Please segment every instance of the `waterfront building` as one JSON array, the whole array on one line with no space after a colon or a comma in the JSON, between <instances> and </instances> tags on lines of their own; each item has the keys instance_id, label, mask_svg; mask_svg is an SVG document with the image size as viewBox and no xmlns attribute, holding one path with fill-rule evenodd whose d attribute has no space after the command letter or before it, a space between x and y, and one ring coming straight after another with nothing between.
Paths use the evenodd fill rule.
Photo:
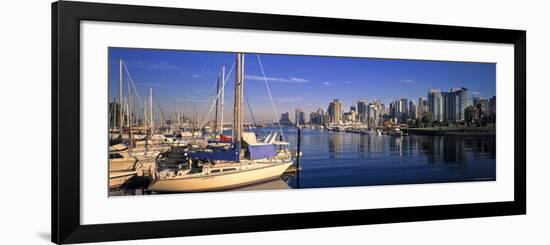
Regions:
<instances>
[{"instance_id":1,"label":"waterfront building","mask_svg":"<svg viewBox=\"0 0 550 245\"><path fill-rule=\"evenodd\" d=\"M409 103L409 109L408 107L409 114L409 118L412 119L416 119L418 116L418 108L415 100L411 100Z\"/></svg>"},{"instance_id":2,"label":"waterfront building","mask_svg":"<svg viewBox=\"0 0 550 245\"><path fill-rule=\"evenodd\" d=\"M496 96L493 96L489 99L488 108L489 122L496 123Z\"/></svg>"},{"instance_id":3,"label":"waterfront building","mask_svg":"<svg viewBox=\"0 0 550 245\"><path fill-rule=\"evenodd\" d=\"M471 106L466 107L465 112L465 119L467 122L478 121L480 118L480 111L478 107L474 106L471 105Z\"/></svg>"},{"instance_id":4,"label":"waterfront building","mask_svg":"<svg viewBox=\"0 0 550 245\"><path fill-rule=\"evenodd\" d=\"M289 126L294 124L290 121L289 116L289 112L284 112L286 113L282 113L281 116L279 120L279 123L280 125Z\"/></svg>"},{"instance_id":5,"label":"waterfront building","mask_svg":"<svg viewBox=\"0 0 550 245\"><path fill-rule=\"evenodd\" d=\"M388 114L386 106L382 103L380 103L378 108L379 110L379 119L380 119L387 114Z\"/></svg>"},{"instance_id":6,"label":"waterfront building","mask_svg":"<svg viewBox=\"0 0 550 245\"><path fill-rule=\"evenodd\" d=\"M315 112L311 112L309 116L309 124L312 125L318 125L318 119L319 117L317 113Z\"/></svg>"},{"instance_id":7,"label":"waterfront building","mask_svg":"<svg viewBox=\"0 0 550 245\"><path fill-rule=\"evenodd\" d=\"M401 122L406 121L406 120L409 116L408 104L408 100L406 98L402 98L397 102L398 104L398 110L397 117Z\"/></svg>"},{"instance_id":8,"label":"waterfront building","mask_svg":"<svg viewBox=\"0 0 550 245\"><path fill-rule=\"evenodd\" d=\"M474 97L473 100L473 106L478 108L479 109L480 117L484 117L487 116L489 104L489 102L487 99L479 97Z\"/></svg>"},{"instance_id":9,"label":"waterfront building","mask_svg":"<svg viewBox=\"0 0 550 245\"><path fill-rule=\"evenodd\" d=\"M444 108L443 109L443 121L454 122L464 121L464 111L467 105L467 89L463 87L461 88L452 89L448 92L442 92Z\"/></svg>"},{"instance_id":10,"label":"waterfront building","mask_svg":"<svg viewBox=\"0 0 550 245\"><path fill-rule=\"evenodd\" d=\"M350 106L350 110L349 112L350 116L350 120L348 121L355 122L353 123L357 122L358 116L358 114L355 106Z\"/></svg>"},{"instance_id":11,"label":"waterfront building","mask_svg":"<svg viewBox=\"0 0 550 245\"><path fill-rule=\"evenodd\" d=\"M369 105L367 108L367 123L368 127L373 127L377 126L378 118L378 110L375 104L369 104Z\"/></svg>"},{"instance_id":12,"label":"waterfront building","mask_svg":"<svg viewBox=\"0 0 550 245\"><path fill-rule=\"evenodd\" d=\"M330 122L330 116L328 112L324 113L324 114L322 118L323 123L322 124L326 126L328 126L328 125Z\"/></svg>"},{"instance_id":13,"label":"waterfront building","mask_svg":"<svg viewBox=\"0 0 550 245\"><path fill-rule=\"evenodd\" d=\"M488 105L488 114L492 116L495 115L496 115L496 96L492 96L489 100Z\"/></svg>"},{"instance_id":14,"label":"waterfront building","mask_svg":"<svg viewBox=\"0 0 550 245\"><path fill-rule=\"evenodd\" d=\"M436 89L433 89L428 91L428 101L429 111L432 117L433 122L434 121L443 121L443 97L441 91Z\"/></svg>"},{"instance_id":15,"label":"waterfront building","mask_svg":"<svg viewBox=\"0 0 550 245\"><path fill-rule=\"evenodd\" d=\"M397 117L397 103L394 101L389 104L389 115L392 119L393 118Z\"/></svg>"},{"instance_id":16,"label":"waterfront building","mask_svg":"<svg viewBox=\"0 0 550 245\"><path fill-rule=\"evenodd\" d=\"M300 108L296 108L295 111L295 123L297 126L304 125L305 125L305 113Z\"/></svg>"},{"instance_id":17,"label":"waterfront building","mask_svg":"<svg viewBox=\"0 0 550 245\"><path fill-rule=\"evenodd\" d=\"M313 125L322 125L326 122L324 120L325 114L324 112L320 107L317 111L313 112L310 113L310 124Z\"/></svg>"},{"instance_id":18,"label":"waterfront building","mask_svg":"<svg viewBox=\"0 0 550 245\"><path fill-rule=\"evenodd\" d=\"M341 100L335 99L329 104L328 112L330 117L330 123L342 123L343 112L343 108Z\"/></svg>"},{"instance_id":19,"label":"waterfront building","mask_svg":"<svg viewBox=\"0 0 550 245\"><path fill-rule=\"evenodd\" d=\"M417 108L418 113L417 117L420 118L422 118L429 110L428 102L425 97L419 97L418 102L418 106L417 104L418 110Z\"/></svg>"},{"instance_id":20,"label":"waterfront building","mask_svg":"<svg viewBox=\"0 0 550 245\"><path fill-rule=\"evenodd\" d=\"M367 102L366 100L358 100L357 105L357 110L359 122L363 122L362 123L366 122L366 117L367 105L368 107Z\"/></svg>"},{"instance_id":21,"label":"waterfront building","mask_svg":"<svg viewBox=\"0 0 550 245\"><path fill-rule=\"evenodd\" d=\"M350 112L345 112L343 115L343 121L347 123L353 123L354 121L354 112L352 111L348 111Z\"/></svg>"},{"instance_id":22,"label":"waterfront building","mask_svg":"<svg viewBox=\"0 0 550 245\"><path fill-rule=\"evenodd\" d=\"M394 117L399 119L400 120L403 113L402 110L401 102L400 100L396 100L394 103Z\"/></svg>"},{"instance_id":23,"label":"waterfront building","mask_svg":"<svg viewBox=\"0 0 550 245\"><path fill-rule=\"evenodd\" d=\"M317 124L322 125L326 124L327 121L325 119L325 113L323 109L322 108L318 108L317 112L318 118Z\"/></svg>"}]
</instances>

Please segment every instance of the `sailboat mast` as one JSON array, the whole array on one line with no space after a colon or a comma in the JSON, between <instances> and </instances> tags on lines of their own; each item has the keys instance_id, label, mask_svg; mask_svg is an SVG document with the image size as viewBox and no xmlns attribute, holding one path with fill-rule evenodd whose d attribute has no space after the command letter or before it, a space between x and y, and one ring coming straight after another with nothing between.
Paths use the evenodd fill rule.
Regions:
<instances>
[{"instance_id":1,"label":"sailboat mast","mask_svg":"<svg viewBox=\"0 0 550 245\"><path fill-rule=\"evenodd\" d=\"M222 84L221 99L221 103L220 128L220 134L223 134L223 128L224 106L224 102L225 78L225 66L222 66Z\"/></svg>"},{"instance_id":2,"label":"sailboat mast","mask_svg":"<svg viewBox=\"0 0 550 245\"><path fill-rule=\"evenodd\" d=\"M122 59L120 59L119 62L119 107L118 105L119 113L119 134L121 139L122 139L123 117L122 106L123 98L123 94L122 87L123 89L122 70Z\"/></svg>"},{"instance_id":3,"label":"sailboat mast","mask_svg":"<svg viewBox=\"0 0 550 245\"><path fill-rule=\"evenodd\" d=\"M242 95L243 89L243 73L244 59L243 54L239 53L237 55L237 60L235 86L234 114L233 129L234 133L233 134L233 139L236 143L238 152L240 153L241 137L242 137L242 99L243 93ZM240 162L240 155L239 153L239 157L238 161Z\"/></svg>"},{"instance_id":4,"label":"sailboat mast","mask_svg":"<svg viewBox=\"0 0 550 245\"><path fill-rule=\"evenodd\" d=\"M241 79L241 83L240 90L241 88L240 97L240 105L239 109L240 109L239 113L240 117L240 123L239 125L241 137L242 137L244 122L244 97L245 99L244 90L244 54L241 54L241 66L239 71L241 72L241 76L240 74Z\"/></svg>"},{"instance_id":5,"label":"sailboat mast","mask_svg":"<svg viewBox=\"0 0 550 245\"><path fill-rule=\"evenodd\" d=\"M152 88L150 88L149 104L149 108L150 124L150 125L152 131L154 127L153 114L153 97Z\"/></svg>"},{"instance_id":6,"label":"sailboat mast","mask_svg":"<svg viewBox=\"0 0 550 245\"><path fill-rule=\"evenodd\" d=\"M131 153L133 150L133 139L132 128L133 124L132 113L131 111L128 115L128 119L129 125L128 127L129 133L128 132L129 139L128 149ZM129 108L133 108L133 101L132 94L130 88L129 80L128 82L128 106Z\"/></svg>"},{"instance_id":7,"label":"sailboat mast","mask_svg":"<svg viewBox=\"0 0 550 245\"><path fill-rule=\"evenodd\" d=\"M126 119L126 125L129 129L130 125L130 110L129 101L127 100L125 104L125 109L127 121Z\"/></svg>"},{"instance_id":8,"label":"sailboat mast","mask_svg":"<svg viewBox=\"0 0 550 245\"><path fill-rule=\"evenodd\" d=\"M215 116L213 132L218 132L218 107L219 97L216 97L215 108ZM220 94L219 93L220 85L220 79L218 75L216 90L216 95Z\"/></svg>"},{"instance_id":9,"label":"sailboat mast","mask_svg":"<svg viewBox=\"0 0 550 245\"><path fill-rule=\"evenodd\" d=\"M148 104L147 106L148 101L144 99L143 114L143 122L145 127L147 127L149 124L148 120L149 120L147 113L147 110L148 106L147 108Z\"/></svg>"}]
</instances>

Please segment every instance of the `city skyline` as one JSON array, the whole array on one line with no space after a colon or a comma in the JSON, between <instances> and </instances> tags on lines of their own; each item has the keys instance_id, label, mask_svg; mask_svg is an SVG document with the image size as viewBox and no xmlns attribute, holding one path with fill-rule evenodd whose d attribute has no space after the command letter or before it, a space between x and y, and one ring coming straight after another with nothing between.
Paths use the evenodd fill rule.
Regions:
<instances>
[{"instance_id":1,"label":"city skyline","mask_svg":"<svg viewBox=\"0 0 550 245\"><path fill-rule=\"evenodd\" d=\"M334 99L340 99L344 111L348 111L351 106L357 106L357 101L363 99L369 102L377 99L387 106L393 101L405 98L418 101L419 97L427 98L429 89L437 89L443 91L463 87L468 87L467 105L471 104L474 97L490 98L495 95L496 73L496 65L491 63L407 60L366 58L353 58L260 54L261 60L277 110L277 115L273 111L256 54L247 54L245 62L245 91L257 121L278 121L281 113L294 112L299 107L308 118L309 113L319 109L328 110L328 103ZM235 53L115 48L109 48L109 101L118 96L118 62L121 58L127 66L139 94L144 96L148 94L149 88L153 88L155 98L165 111L169 112L185 106L188 113L192 111L199 114L207 112L209 99L215 95L215 84L220 68L225 65L227 76L234 61ZM233 102L233 90L234 70L229 77L225 92L226 110L230 113ZM232 116L227 112L226 117ZM251 118L247 115L247 122Z\"/></svg>"},{"instance_id":2,"label":"city skyline","mask_svg":"<svg viewBox=\"0 0 550 245\"><path fill-rule=\"evenodd\" d=\"M296 117L294 121L289 120L288 112L282 113L278 124L285 125L302 125L306 124L315 125L322 125L358 123L371 127L382 126L385 122L396 123L416 123L420 122L427 123L431 122L450 123L495 123L496 109L496 95L489 98L473 97L473 103L469 105L466 102L468 89L463 87L446 91L442 91L435 89L428 91L428 97L419 97L418 101L405 98L398 99L386 105L377 100L370 101L362 100L358 100L356 105L350 105L349 110L347 112L339 99L334 99L328 103L326 114L321 106L315 111L309 112L309 121L306 122L303 118L305 114L301 108L295 108ZM298 113L302 114L298 124Z\"/></svg>"}]
</instances>

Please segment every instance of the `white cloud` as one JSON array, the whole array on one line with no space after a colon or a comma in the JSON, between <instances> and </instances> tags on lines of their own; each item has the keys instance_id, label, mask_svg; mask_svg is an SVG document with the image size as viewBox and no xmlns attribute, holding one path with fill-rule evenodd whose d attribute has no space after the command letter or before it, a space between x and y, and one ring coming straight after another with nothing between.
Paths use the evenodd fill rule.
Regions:
<instances>
[{"instance_id":1,"label":"white cloud","mask_svg":"<svg viewBox=\"0 0 550 245\"><path fill-rule=\"evenodd\" d=\"M289 78L290 81L297 82L308 82L308 80L303 78L300 78L293 77Z\"/></svg>"},{"instance_id":2,"label":"white cloud","mask_svg":"<svg viewBox=\"0 0 550 245\"><path fill-rule=\"evenodd\" d=\"M193 74L192 77L196 79L197 78L199 78L203 76L202 74Z\"/></svg>"},{"instance_id":3,"label":"white cloud","mask_svg":"<svg viewBox=\"0 0 550 245\"><path fill-rule=\"evenodd\" d=\"M474 95L480 95L481 93L482 92L474 91L471 93Z\"/></svg>"},{"instance_id":4,"label":"white cloud","mask_svg":"<svg viewBox=\"0 0 550 245\"><path fill-rule=\"evenodd\" d=\"M309 80L302 78L292 77L288 78L272 77L268 77L268 76L264 78L264 76L253 75L247 74L246 76L245 74L245 79L249 80L264 81L264 79L268 81L280 82L287 83L304 83L309 82Z\"/></svg>"},{"instance_id":5,"label":"white cloud","mask_svg":"<svg viewBox=\"0 0 550 245\"><path fill-rule=\"evenodd\" d=\"M331 84L328 82L323 82L323 85L329 86Z\"/></svg>"},{"instance_id":6,"label":"white cloud","mask_svg":"<svg viewBox=\"0 0 550 245\"><path fill-rule=\"evenodd\" d=\"M140 61L129 61L124 63L130 67L136 67L140 69L163 70L180 70L181 68L180 66L176 65L166 62L160 62Z\"/></svg>"}]
</instances>

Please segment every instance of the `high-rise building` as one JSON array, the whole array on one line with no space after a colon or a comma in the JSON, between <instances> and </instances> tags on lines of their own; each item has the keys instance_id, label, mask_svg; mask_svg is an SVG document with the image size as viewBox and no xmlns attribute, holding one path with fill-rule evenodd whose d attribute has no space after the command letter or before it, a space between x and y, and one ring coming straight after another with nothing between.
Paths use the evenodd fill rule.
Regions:
<instances>
[{"instance_id":1,"label":"high-rise building","mask_svg":"<svg viewBox=\"0 0 550 245\"><path fill-rule=\"evenodd\" d=\"M480 111L478 107L474 106L467 106L465 110L465 121L469 122L476 121L480 119Z\"/></svg>"},{"instance_id":2,"label":"high-rise building","mask_svg":"<svg viewBox=\"0 0 550 245\"><path fill-rule=\"evenodd\" d=\"M357 120L359 117L357 114L357 110L355 106L351 105L349 109L349 113L351 114L351 121L353 122L357 122Z\"/></svg>"},{"instance_id":3,"label":"high-rise building","mask_svg":"<svg viewBox=\"0 0 550 245\"><path fill-rule=\"evenodd\" d=\"M488 114L492 116L495 115L496 115L496 96L492 96L489 100L488 105Z\"/></svg>"},{"instance_id":4,"label":"high-rise building","mask_svg":"<svg viewBox=\"0 0 550 245\"><path fill-rule=\"evenodd\" d=\"M342 102L337 99L335 99L331 102L330 102L328 110L327 110L330 117L330 123L341 123L343 118Z\"/></svg>"},{"instance_id":5,"label":"high-rise building","mask_svg":"<svg viewBox=\"0 0 550 245\"><path fill-rule=\"evenodd\" d=\"M311 112L309 116L309 124L312 125L318 125L318 123L317 122L319 117L317 113L315 112Z\"/></svg>"},{"instance_id":6,"label":"high-rise building","mask_svg":"<svg viewBox=\"0 0 550 245\"><path fill-rule=\"evenodd\" d=\"M382 103L380 103L379 108L379 119L386 115L387 114L388 114L386 106Z\"/></svg>"},{"instance_id":7,"label":"high-rise building","mask_svg":"<svg viewBox=\"0 0 550 245\"><path fill-rule=\"evenodd\" d=\"M392 118L396 118L397 116L397 102L394 101L389 104L389 116Z\"/></svg>"},{"instance_id":8,"label":"high-rise building","mask_svg":"<svg viewBox=\"0 0 550 245\"><path fill-rule=\"evenodd\" d=\"M347 123L353 123L354 121L355 111L351 111L347 112L344 112L343 115L343 121Z\"/></svg>"},{"instance_id":9,"label":"high-rise building","mask_svg":"<svg viewBox=\"0 0 550 245\"><path fill-rule=\"evenodd\" d=\"M369 127L373 127L377 126L378 118L378 110L375 104L369 104L369 105L367 108L367 123Z\"/></svg>"},{"instance_id":10,"label":"high-rise building","mask_svg":"<svg viewBox=\"0 0 550 245\"><path fill-rule=\"evenodd\" d=\"M316 122L320 125L322 125L326 124L325 117L325 113L323 109L322 108L318 108L317 112L318 116L318 122Z\"/></svg>"},{"instance_id":11,"label":"high-rise building","mask_svg":"<svg viewBox=\"0 0 550 245\"><path fill-rule=\"evenodd\" d=\"M357 110L359 121L363 123L366 122L366 117L367 105L367 101L365 100L359 100L357 103Z\"/></svg>"},{"instance_id":12,"label":"high-rise building","mask_svg":"<svg viewBox=\"0 0 550 245\"><path fill-rule=\"evenodd\" d=\"M396 100L394 103L394 116L395 118L400 120L401 117L403 113L402 112L402 108L400 100Z\"/></svg>"},{"instance_id":13,"label":"high-rise building","mask_svg":"<svg viewBox=\"0 0 550 245\"><path fill-rule=\"evenodd\" d=\"M397 116L400 121L407 121L405 120L409 117L408 106L408 100L405 98L403 98L398 101L398 105L399 111L398 116Z\"/></svg>"},{"instance_id":14,"label":"high-rise building","mask_svg":"<svg viewBox=\"0 0 550 245\"><path fill-rule=\"evenodd\" d=\"M418 102L418 106L417 104L418 110L417 108L418 113L417 117L420 118L422 118L429 110L428 101L423 97L419 97Z\"/></svg>"},{"instance_id":15,"label":"high-rise building","mask_svg":"<svg viewBox=\"0 0 550 245\"><path fill-rule=\"evenodd\" d=\"M323 125L328 125L330 122L330 116L328 112L324 113L324 114L322 118L324 119L322 119L323 121Z\"/></svg>"},{"instance_id":16,"label":"high-rise building","mask_svg":"<svg viewBox=\"0 0 550 245\"><path fill-rule=\"evenodd\" d=\"M290 121L289 116L289 112L284 112L286 113L282 113L280 118L279 120L279 124L282 125L288 126L294 124Z\"/></svg>"},{"instance_id":17,"label":"high-rise building","mask_svg":"<svg viewBox=\"0 0 550 245\"><path fill-rule=\"evenodd\" d=\"M305 125L305 114L300 108L296 108L295 111L295 123L297 126L304 125Z\"/></svg>"},{"instance_id":18,"label":"high-rise building","mask_svg":"<svg viewBox=\"0 0 550 245\"><path fill-rule=\"evenodd\" d=\"M489 122L496 123L496 117L497 107L496 100L496 96L492 96L489 100L488 107L488 112Z\"/></svg>"},{"instance_id":19,"label":"high-rise building","mask_svg":"<svg viewBox=\"0 0 550 245\"><path fill-rule=\"evenodd\" d=\"M473 101L473 106L478 108L480 117L484 117L488 115L489 106L489 102L487 99L479 97L474 97L472 103Z\"/></svg>"},{"instance_id":20,"label":"high-rise building","mask_svg":"<svg viewBox=\"0 0 550 245\"><path fill-rule=\"evenodd\" d=\"M323 125L324 123L324 111L320 108L315 112L311 112L310 115L310 124L315 125Z\"/></svg>"},{"instance_id":21,"label":"high-rise building","mask_svg":"<svg viewBox=\"0 0 550 245\"><path fill-rule=\"evenodd\" d=\"M467 105L467 89L463 87L462 88L452 89L448 92L442 92L444 108L443 109L443 120L451 122L464 121L464 111Z\"/></svg>"},{"instance_id":22,"label":"high-rise building","mask_svg":"<svg viewBox=\"0 0 550 245\"><path fill-rule=\"evenodd\" d=\"M433 121L442 121L444 120L443 115L443 97L441 91L436 89L433 89L428 91L428 104L430 113Z\"/></svg>"},{"instance_id":23,"label":"high-rise building","mask_svg":"<svg viewBox=\"0 0 550 245\"><path fill-rule=\"evenodd\" d=\"M409 106L408 110L409 114L409 118L414 119L416 119L418 116L418 111L417 104L415 100L411 100L408 106Z\"/></svg>"},{"instance_id":24,"label":"high-rise building","mask_svg":"<svg viewBox=\"0 0 550 245\"><path fill-rule=\"evenodd\" d=\"M306 123L305 118L305 114L302 110L299 114L299 125L305 125Z\"/></svg>"}]
</instances>

